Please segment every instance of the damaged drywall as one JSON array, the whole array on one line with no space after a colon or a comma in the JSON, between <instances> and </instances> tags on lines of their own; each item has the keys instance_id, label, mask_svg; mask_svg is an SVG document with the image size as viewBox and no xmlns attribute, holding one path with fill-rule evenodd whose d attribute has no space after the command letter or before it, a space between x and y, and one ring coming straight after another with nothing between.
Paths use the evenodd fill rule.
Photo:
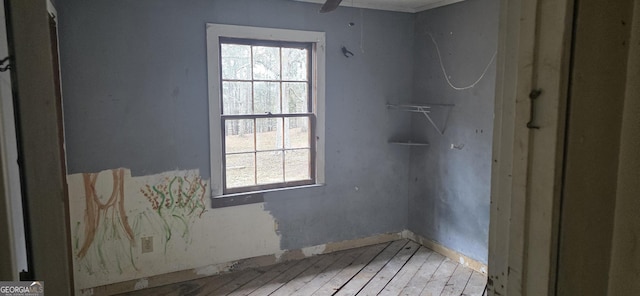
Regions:
<instances>
[{"instance_id":1,"label":"damaged drywall","mask_svg":"<svg viewBox=\"0 0 640 296\"><path fill-rule=\"evenodd\" d=\"M114 169L95 173L72 174L68 176L70 203L70 218L76 289L84 289L112 283L229 262L240 259L282 252L280 248L280 238L276 231L274 218L265 211L262 204L257 204L210 210L208 203L208 181L201 178L198 171L174 171L146 176L132 177L129 169ZM151 251L145 253L143 238L151 238ZM202 269L203 274L213 274L222 271Z\"/></svg>"}]
</instances>

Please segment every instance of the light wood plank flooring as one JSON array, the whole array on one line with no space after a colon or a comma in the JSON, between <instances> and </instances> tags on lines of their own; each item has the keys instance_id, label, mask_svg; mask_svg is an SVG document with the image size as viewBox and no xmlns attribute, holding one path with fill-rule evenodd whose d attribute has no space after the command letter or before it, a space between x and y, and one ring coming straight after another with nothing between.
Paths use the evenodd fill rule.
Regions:
<instances>
[{"instance_id":1,"label":"light wood plank flooring","mask_svg":"<svg viewBox=\"0 0 640 296\"><path fill-rule=\"evenodd\" d=\"M301 260L285 262L271 266L246 270L174 284L132 292L122 295L152 295L156 296L169 295L296 295L304 296L313 295L466 295L482 296L485 287L486 276L463 266L414 242L405 239L391 242L306 258Z\"/></svg>"}]
</instances>

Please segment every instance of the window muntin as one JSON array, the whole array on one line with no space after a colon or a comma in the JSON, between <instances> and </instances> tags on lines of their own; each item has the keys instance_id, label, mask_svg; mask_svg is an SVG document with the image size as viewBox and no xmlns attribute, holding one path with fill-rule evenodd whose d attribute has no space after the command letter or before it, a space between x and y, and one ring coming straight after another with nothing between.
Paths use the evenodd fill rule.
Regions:
<instances>
[{"instance_id":1,"label":"window muntin","mask_svg":"<svg viewBox=\"0 0 640 296\"><path fill-rule=\"evenodd\" d=\"M311 184L315 183L315 148L313 144L315 124L312 100L312 43L283 42L228 38L220 37L221 126L223 130L223 193L225 194Z\"/></svg>"}]
</instances>

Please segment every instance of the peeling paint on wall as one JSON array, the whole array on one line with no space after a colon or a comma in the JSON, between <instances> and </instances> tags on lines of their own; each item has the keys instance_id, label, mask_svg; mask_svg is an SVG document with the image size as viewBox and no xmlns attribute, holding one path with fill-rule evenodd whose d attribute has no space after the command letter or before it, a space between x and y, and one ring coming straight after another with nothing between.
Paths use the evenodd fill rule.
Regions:
<instances>
[{"instance_id":1,"label":"peeling paint on wall","mask_svg":"<svg viewBox=\"0 0 640 296\"><path fill-rule=\"evenodd\" d=\"M257 256L278 254L283 252L280 248L280 238L275 229L276 221L264 208L263 203L216 209L211 209L208 203L209 189L208 180L203 180L197 170L185 171L173 171L146 176L132 177L129 169L114 169L100 172L68 175L70 210L76 291L87 292L89 288L135 279L146 278L156 275L192 269L199 274L214 274L229 268L228 262ZM152 237L156 244L151 252L142 253L141 237Z\"/></svg>"}]
</instances>

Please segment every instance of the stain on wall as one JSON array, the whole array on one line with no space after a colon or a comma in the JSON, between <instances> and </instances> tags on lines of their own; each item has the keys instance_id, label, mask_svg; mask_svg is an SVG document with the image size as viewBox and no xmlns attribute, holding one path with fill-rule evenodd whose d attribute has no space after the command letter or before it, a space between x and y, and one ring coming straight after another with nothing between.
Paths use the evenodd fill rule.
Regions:
<instances>
[{"instance_id":1,"label":"stain on wall","mask_svg":"<svg viewBox=\"0 0 640 296\"><path fill-rule=\"evenodd\" d=\"M486 264L488 260L488 243L492 138L495 85L495 56L497 47L499 0L469 0L463 2L419 13L416 20L415 33L414 102L424 104L433 103L456 104L449 110L442 108L434 108L431 114L436 121L446 127L444 135L440 135L423 116L413 116L411 124L413 139L429 142L431 146L412 148L410 166L408 211L409 215L408 229L420 235Z\"/></svg>"}]
</instances>

